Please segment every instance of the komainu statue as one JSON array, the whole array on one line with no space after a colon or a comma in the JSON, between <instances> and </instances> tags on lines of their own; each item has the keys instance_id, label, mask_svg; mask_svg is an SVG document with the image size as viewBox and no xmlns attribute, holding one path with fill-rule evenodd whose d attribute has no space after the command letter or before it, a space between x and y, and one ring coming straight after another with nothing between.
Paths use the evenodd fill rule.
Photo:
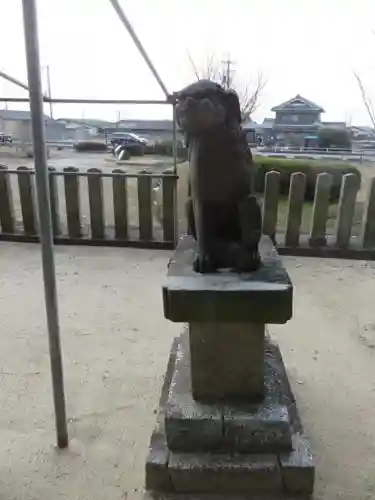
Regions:
<instances>
[{"instance_id":1,"label":"komainu statue","mask_svg":"<svg viewBox=\"0 0 375 500\"><path fill-rule=\"evenodd\" d=\"M261 211L253 191L253 178L254 170L251 153L241 126L241 114L238 94L234 91L225 89L218 84L208 80L199 80L176 93L176 114L179 127L184 132L189 153L189 197L187 205L188 229L196 241L197 254L194 263L194 270L199 273L212 273L226 267L238 272L249 272L257 270L261 264L258 249L258 245L261 233Z\"/></svg>"}]
</instances>

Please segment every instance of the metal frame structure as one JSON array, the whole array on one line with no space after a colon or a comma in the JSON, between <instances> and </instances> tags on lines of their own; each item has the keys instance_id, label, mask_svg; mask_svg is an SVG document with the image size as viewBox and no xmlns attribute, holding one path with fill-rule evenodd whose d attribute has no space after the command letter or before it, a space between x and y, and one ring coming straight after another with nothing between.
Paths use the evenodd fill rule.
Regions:
<instances>
[{"instance_id":1,"label":"metal frame structure","mask_svg":"<svg viewBox=\"0 0 375 500\"><path fill-rule=\"evenodd\" d=\"M115 104L171 104L173 108L173 141L174 169L175 175L177 168L177 133L174 95L170 95L135 32L130 22L124 13L117 0L109 0L122 23L125 27L166 97L166 101L158 100L113 100L103 99L99 100L83 99L53 99L42 92L36 0L22 0L23 19L27 65L28 85L24 84L16 79L2 72L0 76L29 91L29 99L21 98L1 98L0 102L30 102L37 197L37 201L40 223L40 231L45 303L48 330L49 346L56 428L57 445L60 449L68 446L68 435L65 403L62 356L60 342L55 266L54 259L51 211L49 193L48 171L45 129L43 109L43 102L56 103L76 103L85 104L92 103Z\"/></svg>"}]
</instances>

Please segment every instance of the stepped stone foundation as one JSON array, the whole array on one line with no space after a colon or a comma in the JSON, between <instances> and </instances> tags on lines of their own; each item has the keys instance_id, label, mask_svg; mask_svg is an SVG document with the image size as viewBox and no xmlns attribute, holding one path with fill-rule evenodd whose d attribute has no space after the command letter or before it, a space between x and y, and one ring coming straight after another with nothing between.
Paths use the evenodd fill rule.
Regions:
<instances>
[{"instance_id":1,"label":"stepped stone foundation","mask_svg":"<svg viewBox=\"0 0 375 500\"><path fill-rule=\"evenodd\" d=\"M194 253L194 240L186 235L181 240L169 265L167 278L163 290L165 316L170 320L187 324L181 335L173 342L162 391L156 423L151 439L146 465L145 498L195 499L205 498L250 499L309 498L313 491L315 469L308 442L305 437L283 360L278 346L268 334L267 325L286 323L292 316L293 286L270 239L264 236L259 244L263 265L258 271L250 274L236 274L225 271L209 275L196 274L192 269Z\"/></svg>"}]
</instances>

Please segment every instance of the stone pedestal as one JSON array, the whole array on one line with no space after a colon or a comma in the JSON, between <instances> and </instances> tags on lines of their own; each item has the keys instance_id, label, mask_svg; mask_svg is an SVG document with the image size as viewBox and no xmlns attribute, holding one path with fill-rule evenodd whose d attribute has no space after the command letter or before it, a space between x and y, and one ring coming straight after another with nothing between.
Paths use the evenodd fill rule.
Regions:
<instances>
[{"instance_id":1,"label":"stone pedestal","mask_svg":"<svg viewBox=\"0 0 375 500\"><path fill-rule=\"evenodd\" d=\"M193 322L189 326L191 373L192 392L194 399L202 401L234 401L238 400L261 401L263 397L264 363L264 356L263 347L265 326L261 323L237 323L231 322L227 323L213 322Z\"/></svg>"},{"instance_id":2,"label":"stone pedestal","mask_svg":"<svg viewBox=\"0 0 375 500\"><path fill-rule=\"evenodd\" d=\"M187 328L173 345L160 401L157 423L151 438L149 454L146 463L146 489L149 495L191 495L195 499L208 495L222 495L226 498L242 496L249 498L286 498L290 495L299 494L306 498L312 494L314 479L314 466L279 349L266 332L266 324L287 322L292 316L292 284L270 240L264 236L261 241L260 250L263 266L255 273L239 275L225 271L210 275L201 275L193 272L194 241L186 235L181 241L170 263L163 294L165 316L172 321L187 323Z\"/></svg>"}]
</instances>

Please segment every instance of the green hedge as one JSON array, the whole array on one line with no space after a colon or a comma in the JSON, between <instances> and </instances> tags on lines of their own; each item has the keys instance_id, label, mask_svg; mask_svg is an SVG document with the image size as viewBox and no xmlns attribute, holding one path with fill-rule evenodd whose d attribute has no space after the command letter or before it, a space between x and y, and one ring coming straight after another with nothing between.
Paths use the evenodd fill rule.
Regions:
<instances>
[{"instance_id":1,"label":"green hedge","mask_svg":"<svg viewBox=\"0 0 375 500\"><path fill-rule=\"evenodd\" d=\"M164 156L173 156L173 140L165 140L163 141L157 141L153 144L146 147L145 154L152 154ZM183 159L187 159L188 154L187 153L187 148L183 145L182 141L177 141L177 157Z\"/></svg>"},{"instance_id":2,"label":"green hedge","mask_svg":"<svg viewBox=\"0 0 375 500\"><path fill-rule=\"evenodd\" d=\"M261 194L264 190L266 172L277 171L280 173L280 193L288 196L290 183L290 178L293 173L300 172L306 174L306 184L305 201L312 201L314 197L316 181L318 174L323 173L328 173L332 175L333 179L331 194L331 201L337 201L339 198L342 180L343 176L348 173L353 173L358 177L359 187L361 182L361 175L359 170L354 166L342 162L328 163L318 160L314 160L290 159L261 156L255 156L253 157L256 168L255 179L255 190Z\"/></svg>"},{"instance_id":3,"label":"green hedge","mask_svg":"<svg viewBox=\"0 0 375 500\"><path fill-rule=\"evenodd\" d=\"M107 151L108 147L106 143L101 141L89 140L83 140L81 141L77 141L74 145L74 150L78 152L95 151Z\"/></svg>"}]
</instances>

